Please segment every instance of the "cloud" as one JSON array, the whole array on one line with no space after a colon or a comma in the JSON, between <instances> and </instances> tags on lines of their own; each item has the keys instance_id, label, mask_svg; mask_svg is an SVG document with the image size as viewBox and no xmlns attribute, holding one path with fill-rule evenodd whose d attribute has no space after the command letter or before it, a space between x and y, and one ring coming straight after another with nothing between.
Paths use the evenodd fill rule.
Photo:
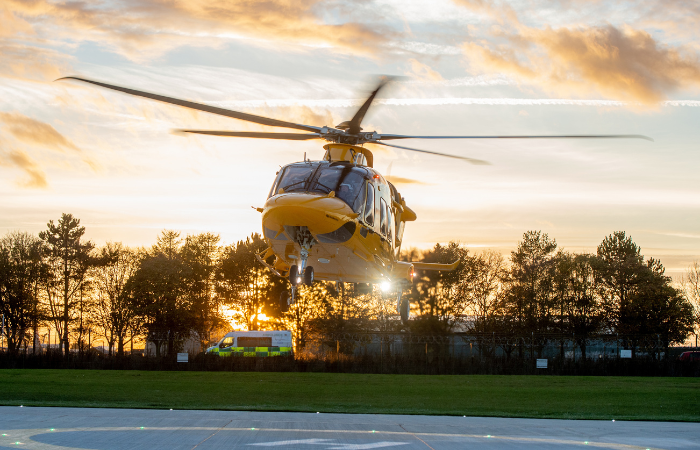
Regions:
<instances>
[{"instance_id":1,"label":"cloud","mask_svg":"<svg viewBox=\"0 0 700 450\"><path fill-rule=\"evenodd\" d=\"M438 82L444 80L440 73L434 70L429 66L420 62L415 59L409 59L408 61L411 66L410 71L406 74L415 77L421 80L428 81L434 81Z\"/></svg>"},{"instance_id":2,"label":"cloud","mask_svg":"<svg viewBox=\"0 0 700 450\"><path fill-rule=\"evenodd\" d=\"M41 37L75 42L94 41L135 61L144 61L180 46L199 46L214 47L232 39L246 39L255 44L292 44L313 47L332 47L352 53L373 54L387 41L392 32L380 24L371 25L352 20L353 9L342 9L343 14L338 14L343 2L272 0L245 0L232 2L223 0L178 0L172 1L150 0L115 2L105 0L89 2L50 2L46 0L4 0L5 8L2 17L15 18L14 23L21 20L32 27L31 31ZM343 21L326 21L325 17L343 17Z\"/></svg>"},{"instance_id":3,"label":"cloud","mask_svg":"<svg viewBox=\"0 0 700 450\"><path fill-rule=\"evenodd\" d=\"M22 33L27 33L31 34L33 30L32 26L27 22L18 18L8 10L4 9L0 9L0 38L12 36Z\"/></svg>"},{"instance_id":4,"label":"cloud","mask_svg":"<svg viewBox=\"0 0 700 450\"><path fill-rule=\"evenodd\" d=\"M34 81L45 82L54 80L70 70L69 57L52 50L39 47L0 40L0 57L4 63L0 65L0 77L20 79L30 81Z\"/></svg>"},{"instance_id":5,"label":"cloud","mask_svg":"<svg viewBox=\"0 0 700 450\"><path fill-rule=\"evenodd\" d=\"M75 144L60 133L51 125L36 120L18 113L14 113L0 112L0 122L3 122L10 134L20 141L31 144L35 144L56 150L70 150L80 152L80 150Z\"/></svg>"},{"instance_id":6,"label":"cloud","mask_svg":"<svg viewBox=\"0 0 700 450\"><path fill-rule=\"evenodd\" d=\"M501 24L505 24L507 22L511 24L518 24L519 20L517 15L512 7L508 3L495 0L454 0L456 4L464 6L476 13L486 15L492 18Z\"/></svg>"},{"instance_id":7,"label":"cloud","mask_svg":"<svg viewBox=\"0 0 700 450\"><path fill-rule=\"evenodd\" d=\"M18 184L23 187L34 188L46 188L48 184L45 174L35 161L25 152L21 150L11 150L3 152L0 148L0 165L16 167L24 171L28 178L27 180L19 181Z\"/></svg>"},{"instance_id":8,"label":"cloud","mask_svg":"<svg viewBox=\"0 0 700 450\"><path fill-rule=\"evenodd\" d=\"M55 152L66 153L66 151L79 154L82 161L94 171L98 171L100 167L93 159L83 154L80 148L69 139L64 136L49 124L31 118L19 113L0 112L0 141L3 147L11 147L7 142L14 142L11 148L21 144L39 147ZM45 174L39 165L23 150L18 150L14 149L6 150L1 154L4 165L17 167L24 171L29 177L28 181L20 183L21 186L36 188L42 188L48 185Z\"/></svg>"},{"instance_id":9,"label":"cloud","mask_svg":"<svg viewBox=\"0 0 700 450\"><path fill-rule=\"evenodd\" d=\"M559 94L566 93L584 96L597 92L607 97L650 104L662 101L670 92L700 84L700 62L695 55L685 54L683 48L666 46L659 43L647 32L626 27L619 29L611 25L601 27L549 28L540 29L520 27L518 33L507 37L511 44L498 46L485 42L469 42L464 45L464 52L473 70L488 72L497 71L536 85Z\"/></svg>"}]
</instances>

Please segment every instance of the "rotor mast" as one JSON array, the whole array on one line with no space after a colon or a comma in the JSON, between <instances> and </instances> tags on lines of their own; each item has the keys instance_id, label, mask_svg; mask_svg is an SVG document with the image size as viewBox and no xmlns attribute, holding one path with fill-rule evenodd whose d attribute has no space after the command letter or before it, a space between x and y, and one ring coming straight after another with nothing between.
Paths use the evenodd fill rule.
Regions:
<instances>
[{"instance_id":1,"label":"rotor mast","mask_svg":"<svg viewBox=\"0 0 700 450\"><path fill-rule=\"evenodd\" d=\"M373 156L372 152L365 148L347 144L330 143L323 146L326 151L323 159L326 161L333 162L344 161L363 166L373 167Z\"/></svg>"}]
</instances>

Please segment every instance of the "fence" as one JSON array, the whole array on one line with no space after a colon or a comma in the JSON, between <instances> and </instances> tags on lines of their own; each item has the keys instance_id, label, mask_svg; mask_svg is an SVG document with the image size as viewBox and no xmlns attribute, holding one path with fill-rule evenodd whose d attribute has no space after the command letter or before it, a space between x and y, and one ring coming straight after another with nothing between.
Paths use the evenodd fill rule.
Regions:
<instances>
[{"instance_id":1,"label":"fence","mask_svg":"<svg viewBox=\"0 0 700 450\"><path fill-rule=\"evenodd\" d=\"M94 369L271 371L378 373L397 374L524 374L666 376L700 376L700 361L679 361L679 355L684 351L699 349L683 347L667 347L659 336L629 336L605 335L587 339L575 336L545 335L516 336L491 334L477 335L472 334L424 335L401 333L338 333L325 335L312 335L297 343L294 357L249 358L245 357L223 357L201 354L191 355L188 363L177 363L175 356L157 358L152 356L134 355L120 357L104 355L93 352L65 356L56 351L50 351L40 354L23 353L13 356L0 352L0 368L61 368ZM537 360L547 359L546 368L537 368ZM623 350L629 350L629 358L624 357Z\"/></svg>"}]
</instances>

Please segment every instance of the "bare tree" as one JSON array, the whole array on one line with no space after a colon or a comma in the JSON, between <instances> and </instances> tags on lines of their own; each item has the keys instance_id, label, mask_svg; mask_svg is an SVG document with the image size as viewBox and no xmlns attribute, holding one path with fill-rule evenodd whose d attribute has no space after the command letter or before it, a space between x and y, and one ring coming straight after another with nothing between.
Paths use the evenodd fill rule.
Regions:
<instances>
[{"instance_id":1,"label":"bare tree","mask_svg":"<svg viewBox=\"0 0 700 450\"><path fill-rule=\"evenodd\" d=\"M487 251L479 254L466 256L461 270L462 274L457 294L465 299L466 312L472 319L470 328L477 332L487 332L492 331L493 323L499 311L499 302L503 288L503 280L506 274L506 264L502 255L494 251Z\"/></svg>"},{"instance_id":2,"label":"bare tree","mask_svg":"<svg viewBox=\"0 0 700 450\"><path fill-rule=\"evenodd\" d=\"M33 330L34 343L33 350L36 344L39 318L38 299L40 283L44 275L44 266L42 260L42 254L41 241L29 233L17 232L10 232L0 240L0 313L3 327L0 331L6 337L8 353L16 353L30 331Z\"/></svg>"},{"instance_id":3,"label":"bare tree","mask_svg":"<svg viewBox=\"0 0 700 450\"><path fill-rule=\"evenodd\" d=\"M682 287L684 295L693 307L695 320L694 333L696 337L696 346L697 344L697 337L700 333L700 262L695 260L684 275L682 281Z\"/></svg>"},{"instance_id":4,"label":"bare tree","mask_svg":"<svg viewBox=\"0 0 700 450\"><path fill-rule=\"evenodd\" d=\"M129 332L139 327L138 314L125 291L126 284L136 271L143 254L126 247L121 243L108 242L105 246L98 249L99 264L91 270L91 277L94 286L95 300L95 306L93 314L94 321L102 331L102 335L108 341L110 355L112 353L116 343L116 353L123 356L125 343L129 343Z\"/></svg>"},{"instance_id":5,"label":"bare tree","mask_svg":"<svg viewBox=\"0 0 700 450\"><path fill-rule=\"evenodd\" d=\"M282 317L282 322L286 329L292 332L295 343L297 349L303 347L306 338L307 326L309 322L322 316L324 312L328 307L328 299L330 295L326 283L318 282L311 287L303 286L298 290L294 303Z\"/></svg>"}]
</instances>

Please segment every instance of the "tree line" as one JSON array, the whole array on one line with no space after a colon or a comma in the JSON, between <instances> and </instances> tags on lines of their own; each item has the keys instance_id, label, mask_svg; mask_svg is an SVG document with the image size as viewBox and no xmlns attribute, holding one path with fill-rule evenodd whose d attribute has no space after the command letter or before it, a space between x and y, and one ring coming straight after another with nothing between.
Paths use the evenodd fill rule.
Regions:
<instances>
[{"instance_id":1,"label":"tree line","mask_svg":"<svg viewBox=\"0 0 700 450\"><path fill-rule=\"evenodd\" d=\"M121 355L134 340L153 342L158 356L175 354L187 339L199 339L203 348L230 328L231 318L248 329L290 329L301 346L309 334L380 331L443 334L457 331L517 336L540 336L544 343L552 335L571 335L585 356L585 343L601 334L617 333L627 336L654 336L668 345L685 341L700 325L700 266L695 262L684 278L682 286L675 286L658 259L642 257L640 248L623 232L615 232L603 239L595 254L573 253L558 248L556 241L538 230L525 233L508 260L494 251L475 253L456 243L438 244L429 251L404 251L404 260L446 263L461 261L454 272L419 272L413 284L403 287L412 304L412 320L404 326L397 317L395 291L387 294L370 286L316 282L313 286L300 288L295 304L283 313L279 298L288 288L288 281L270 274L254 257L267 247L258 233L234 244L221 245L219 235L205 233L183 236L177 232L165 229L150 248L132 248L111 241L100 248L84 238L85 228L71 214L63 214L57 222L49 221L47 228L36 236L23 232L10 232L0 239L0 313L8 353L18 353L22 347L36 350L42 341L41 330L51 329L58 333L60 350L67 356L71 350L86 352L97 336L108 344L109 352ZM521 352L517 345L504 351Z\"/></svg>"}]
</instances>

